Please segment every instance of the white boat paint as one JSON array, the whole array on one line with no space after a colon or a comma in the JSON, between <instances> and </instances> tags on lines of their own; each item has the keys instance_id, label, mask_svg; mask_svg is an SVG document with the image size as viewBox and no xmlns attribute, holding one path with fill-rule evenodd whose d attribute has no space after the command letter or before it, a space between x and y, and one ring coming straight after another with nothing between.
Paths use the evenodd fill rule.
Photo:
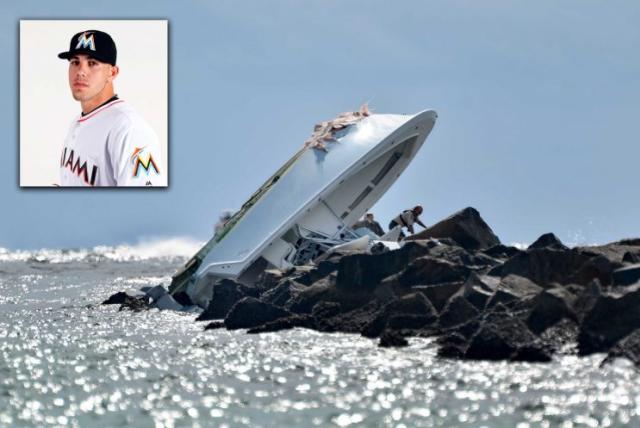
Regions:
<instances>
[{"instance_id":1,"label":"white boat paint","mask_svg":"<svg viewBox=\"0 0 640 428\"><path fill-rule=\"evenodd\" d=\"M171 288L173 292L186 291L198 305L206 306L211 297L211 286L216 278L228 278L251 284L265 268L284 268L307 262L331 248L357 238L349 227L369 210L398 178L414 157L431 131L437 118L436 111L427 110L414 115L373 114L335 134L336 142L326 144L326 151L310 148L301 150L264 184L231 220L226 230L208 243L174 277Z\"/></svg>"}]
</instances>

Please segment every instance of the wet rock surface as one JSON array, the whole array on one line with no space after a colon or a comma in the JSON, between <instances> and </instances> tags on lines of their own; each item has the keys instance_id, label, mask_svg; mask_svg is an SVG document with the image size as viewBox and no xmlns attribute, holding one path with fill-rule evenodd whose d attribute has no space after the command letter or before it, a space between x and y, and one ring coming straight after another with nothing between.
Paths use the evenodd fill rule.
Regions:
<instances>
[{"instance_id":1,"label":"wet rock surface","mask_svg":"<svg viewBox=\"0 0 640 428\"><path fill-rule=\"evenodd\" d=\"M290 315L289 311L277 306L262 301L253 297L246 297L235 303L224 319L225 326L229 329L252 328L286 317Z\"/></svg>"},{"instance_id":2,"label":"wet rock surface","mask_svg":"<svg viewBox=\"0 0 640 428\"><path fill-rule=\"evenodd\" d=\"M238 283L230 280L222 280L213 284L213 288L212 297L206 310L198 317L198 321L221 319L225 317L236 303L245 297L257 297L258 293L256 289Z\"/></svg>"},{"instance_id":3,"label":"wet rock surface","mask_svg":"<svg viewBox=\"0 0 640 428\"><path fill-rule=\"evenodd\" d=\"M313 265L297 267L285 271L267 270L256 286L251 287L226 280L215 283L210 305L199 319L219 319L210 328L246 329L253 334L297 328L308 328L323 332L348 332L379 339L379 346L406 346L408 336L435 337L439 356L445 358L545 362L559 354L577 354L608 353L609 359L625 357L640 365L640 239L628 239L600 246L568 248L553 234L544 234L526 250L503 245L474 208L466 208L421 233L414 235L397 250L371 253L332 253ZM136 307L136 297L118 294L106 302Z\"/></svg>"},{"instance_id":4,"label":"wet rock surface","mask_svg":"<svg viewBox=\"0 0 640 428\"><path fill-rule=\"evenodd\" d=\"M582 321L578 345L581 354L585 355L597 352L607 352L621 339L640 328L640 282L633 286L612 292L601 294L587 313Z\"/></svg>"},{"instance_id":5,"label":"wet rock surface","mask_svg":"<svg viewBox=\"0 0 640 428\"><path fill-rule=\"evenodd\" d=\"M621 340L609 350L607 357L602 363L607 363L617 358L625 358L633 362L636 366L640 366L640 330L636 330Z\"/></svg>"},{"instance_id":6,"label":"wet rock surface","mask_svg":"<svg viewBox=\"0 0 640 428\"><path fill-rule=\"evenodd\" d=\"M437 223L424 231L410 237L411 240L417 240L431 238L448 238L454 240L457 244L466 249L473 250L487 249L500 243L499 239L481 217L479 213L475 208L468 207Z\"/></svg>"}]
</instances>

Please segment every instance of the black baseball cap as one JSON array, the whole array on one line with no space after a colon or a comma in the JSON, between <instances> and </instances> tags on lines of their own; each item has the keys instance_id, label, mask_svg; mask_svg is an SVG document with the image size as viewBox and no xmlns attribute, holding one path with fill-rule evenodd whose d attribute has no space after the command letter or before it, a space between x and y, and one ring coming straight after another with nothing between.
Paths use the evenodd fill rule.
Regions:
<instances>
[{"instance_id":1,"label":"black baseball cap","mask_svg":"<svg viewBox=\"0 0 640 428\"><path fill-rule=\"evenodd\" d=\"M116 63L117 52L115 43L109 34L96 30L88 30L77 33L71 38L69 51L58 54L58 57L62 59L69 59L78 54L85 54L100 61L115 65Z\"/></svg>"}]
</instances>

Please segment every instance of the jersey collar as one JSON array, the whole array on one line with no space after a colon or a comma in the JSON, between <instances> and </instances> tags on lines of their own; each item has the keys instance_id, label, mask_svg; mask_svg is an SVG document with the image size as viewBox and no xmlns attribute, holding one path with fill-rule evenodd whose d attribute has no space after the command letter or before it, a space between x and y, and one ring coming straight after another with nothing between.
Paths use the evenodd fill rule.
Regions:
<instances>
[{"instance_id":1,"label":"jersey collar","mask_svg":"<svg viewBox=\"0 0 640 428\"><path fill-rule=\"evenodd\" d=\"M90 112L86 114L82 114L80 118L76 122L82 122L87 120L93 117L102 111L114 105L125 101L120 99L116 95L110 99Z\"/></svg>"}]
</instances>

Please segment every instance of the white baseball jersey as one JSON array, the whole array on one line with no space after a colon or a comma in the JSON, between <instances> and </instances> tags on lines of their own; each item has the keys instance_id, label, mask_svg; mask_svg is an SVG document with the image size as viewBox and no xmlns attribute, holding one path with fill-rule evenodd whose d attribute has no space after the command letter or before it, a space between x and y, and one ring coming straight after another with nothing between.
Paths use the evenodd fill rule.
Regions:
<instances>
[{"instance_id":1,"label":"white baseball jersey","mask_svg":"<svg viewBox=\"0 0 640 428\"><path fill-rule=\"evenodd\" d=\"M61 186L167 186L167 175L160 165L160 151L157 136L148 124L124 100L116 99L83 116L81 115L72 122L65 140L60 161Z\"/></svg>"}]
</instances>

